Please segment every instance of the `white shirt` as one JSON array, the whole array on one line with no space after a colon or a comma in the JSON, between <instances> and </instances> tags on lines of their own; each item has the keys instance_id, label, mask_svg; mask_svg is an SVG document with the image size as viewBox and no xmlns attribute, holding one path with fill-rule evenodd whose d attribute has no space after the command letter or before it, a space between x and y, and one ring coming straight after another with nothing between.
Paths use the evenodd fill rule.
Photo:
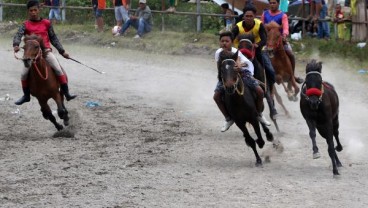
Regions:
<instances>
[{"instance_id":1,"label":"white shirt","mask_svg":"<svg viewBox=\"0 0 368 208\"><path fill-rule=\"evenodd\" d=\"M254 73L254 66L252 62L248 59L240 52L238 52L238 56L241 64L243 65L242 70L245 70L249 71L252 75L253 77ZM217 63L219 59L219 55L223 50L223 48L219 48L215 53L215 59L216 63ZM233 47L232 48L231 52L234 53L235 53L239 50Z\"/></svg>"}]
</instances>

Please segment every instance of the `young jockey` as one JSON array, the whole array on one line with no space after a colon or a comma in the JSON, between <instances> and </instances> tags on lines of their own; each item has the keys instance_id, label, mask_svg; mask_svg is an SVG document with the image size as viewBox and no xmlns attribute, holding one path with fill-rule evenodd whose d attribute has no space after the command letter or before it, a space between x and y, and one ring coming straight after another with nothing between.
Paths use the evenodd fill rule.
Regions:
<instances>
[{"instance_id":1,"label":"young jockey","mask_svg":"<svg viewBox=\"0 0 368 208\"><path fill-rule=\"evenodd\" d=\"M66 75L64 74L60 65L58 61L52 52L50 42L64 58L69 59L69 54L65 52L54 31L50 21L46 19L42 19L39 15L40 10L39 7L39 2L34 0L30 0L27 4L28 13L29 19L24 22L19 28L13 40L13 48L15 53L20 50L19 46L21 42L22 36L27 35L35 34L41 36L44 42L47 52L46 60L48 63L54 70L60 83L60 87L63 92L65 96L67 101L74 99L77 95L72 95L69 93ZM21 105L26 102L30 102L30 89L28 85L28 78L29 68L24 67L21 76L21 81L24 94L20 99L15 102L16 105Z\"/></svg>"},{"instance_id":2,"label":"young jockey","mask_svg":"<svg viewBox=\"0 0 368 208\"><path fill-rule=\"evenodd\" d=\"M249 34L253 34L255 41L254 46L256 49L256 57L259 62L264 66L268 82L271 89L272 89L275 82L275 72L270 59L267 52L263 49L267 42L267 34L263 24L259 19L255 18L256 12L256 8L252 5L247 5L243 10L244 14L243 21L237 23L232 30L233 33L236 38L234 42L234 46L238 49L238 36L243 35Z\"/></svg>"},{"instance_id":3,"label":"young jockey","mask_svg":"<svg viewBox=\"0 0 368 208\"><path fill-rule=\"evenodd\" d=\"M242 53L238 53L238 60L241 65L240 72L242 76L244 82L250 89L255 91L257 95L256 102L257 110L259 115L258 120L266 125L270 125L270 123L264 118L262 114L264 93L261 87L259 86L257 80L253 79L254 67L251 61L248 60ZM218 82L215 89L214 97L213 97L217 105L225 118L225 122L222 128L221 127L221 132L226 132L234 122L231 118L225 106L224 102L222 98L225 92L223 84L219 73L218 75ZM234 53L238 52L236 48L232 47L233 41L233 36L231 32L227 31L220 34L220 48L216 51L215 55L215 59L216 63L218 62L220 53L225 50Z\"/></svg>"},{"instance_id":4,"label":"young jockey","mask_svg":"<svg viewBox=\"0 0 368 208\"><path fill-rule=\"evenodd\" d=\"M288 56L291 62L293 71L295 72L295 57L292 51L292 49L286 38L289 34L289 28L288 19L287 15L283 12L279 10L279 4L280 0L269 0L270 8L269 10L264 11L262 15L261 20L267 30L270 30L273 26L273 24L277 23L283 38L283 42L286 53ZM297 77L295 78L299 80Z\"/></svg>"}]
</instances>

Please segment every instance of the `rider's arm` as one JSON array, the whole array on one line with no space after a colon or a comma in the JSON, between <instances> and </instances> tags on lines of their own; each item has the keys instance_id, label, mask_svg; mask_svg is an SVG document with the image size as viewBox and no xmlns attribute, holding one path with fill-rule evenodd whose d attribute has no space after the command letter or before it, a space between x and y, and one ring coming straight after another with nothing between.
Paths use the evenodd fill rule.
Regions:
<instances>
[{"instance_id":1,"label":"rider's arm","mask_svg":"<svg viewBox=\"0 0 368 208\"><path fill-rule=\"evenodd\" d=\"M232 30L233 38L236 38L239 33L239 29L237 25L235 25Z\"/></svg>"},{"instance_id":2,"label":"rider's arm","mask_svg":"<svg viewBox=\"0 0 368 208\"><path fill-rule=\"evenodd\" d=\"M289 29L288 18L286 14L283 14L282 19L282 25L283 33L283 37L287 37L289 34Z\"/></svg>"},{"instance_id":3,"label":"rider's arm","mask_svg":"<svg viewBox=\"0 0 368 208\"><path fill-rule=\"evenodd\" d=\"M263 46L265 46L267 42L267 34L265 28L263 24L260 24L259 33L259 37L260 35L261 40L258 44L257 42L258 46L258 48L261 48L262 50Z\"/></svg>"},{"instance_id":4,"label":"rider's arm","mask_svg":"<svg viewBox=\"0 0 368 208\"><path fill-rule=\"evenodd\" d=\"M20 45L22 37L24 36L25 32L25 23L23 23L18 29L18 30L13 39L13 47L18 46Z\"/></svg>"},{"instance_id":5,"label":"rider's arm","mask_svg":"<svg viewBox=\"0 0 368 208\"><path fill-rule=\"evenodd\" d=\"M253 77L254 73L254 66L252 62L241 53L239 51L238 56L240 59L240 61L242 65L242 70L246 70L250 72Z\"/></svg>"},{"instance_id":6,"label":"rider's arm","mask_svg":"<svg viewBox=\"0 0 368 208\"><path fill-rule=\"evenodd\" d=\"M65 51L63 47L57 37L55 33L52 25L51 24L48 30L48 33L51 44L57 49L60 54L64 54Z\"/></svg>"}]
</instances>

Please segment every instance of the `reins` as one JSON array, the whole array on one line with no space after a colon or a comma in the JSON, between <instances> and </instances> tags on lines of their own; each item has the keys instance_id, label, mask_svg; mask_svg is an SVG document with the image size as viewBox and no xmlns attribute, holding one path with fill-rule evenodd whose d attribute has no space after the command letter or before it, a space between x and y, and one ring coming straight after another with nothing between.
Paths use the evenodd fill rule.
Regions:
<instances>
[{"instance_id":1,"label":"reins","mask_svg":"<svg viewBox=\"0 0 368 208\"><path fill-rule=\"evenodd\" d=\"M36 70L36 71L41 79L46 80L48 79L48 66L46 63L45 72L45 76L43 77L42 73L41 73L39 68L38 67L36 63L39 58L42 57L42 51L40 47L39 50L36 56L33 60L34 60L32 64L33 64L33 65ZM17 57L15 51L14 53L14 57L18 60L24 61L26 59L22 58ZM39 42L35 40L27 40L27 42L30 41L34 41L38 43L39 45Z\"/></svg>"},{"instance_id":2,"label":"reins","mask_svg":"<svg viewBox=\"0 0 368 208\"><path fill-rule=\"evenodd\" d=\"M239 95L243 95L244 93L244 84L241 78L241 76L238 72L237 74L237 79L234 85L233 86L235 90ZM226 59L222 61L222 65L225 61L231 61L235 63L236 65L236 62L232 59ZM223 86L226 90L226 88L223 78L222 79ZM238 85L240 81L241 85L241 87L240 85L241 90L238 89Z\"/></svg>"}]
</instances>

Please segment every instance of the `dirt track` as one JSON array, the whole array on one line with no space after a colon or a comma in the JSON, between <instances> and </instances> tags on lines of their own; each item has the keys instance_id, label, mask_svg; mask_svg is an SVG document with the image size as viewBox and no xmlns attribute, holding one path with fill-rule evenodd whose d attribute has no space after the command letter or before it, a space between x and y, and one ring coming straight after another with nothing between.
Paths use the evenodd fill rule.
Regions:
<instances>
[{"instance_id":1,"label":"dirt track","mask_svg":"<svg viewBox=\"0 0 368 208\"><path fill-rule=\"evenodd\" d=\"M368 207L367 177L368 165L365 149L368 143L366 118L368 114L367 103L367 84L359 84L359 75L344 71L344 67L337 60L326 60L323 69L324 79L334 84L341 98L340 127L341 139L344 149L339 155L344 166L340 171L340 179L333 178L325 141L318 135L318 143L322 157L316 160L312 159L311 143L306 125L299 111L299 104L287 101L285 93L278 87L292 117L286 118L279 107L279 125L282 132L277 134L274 127L270 128L285 147L283 153L271 153L271 163L264 163L263 168L256 168L254 154L245 144L240 131L234 125L226 134L219 131L223 119L212 99L216 78L215 64L211 57L187 57L155 55L126 50L104 49L74 45L65 46L73 57L84 63L106 72L101 75L59 56L59 60L69 74L71 92L79 95L78 99L66 104L72 116L72 124L69 130L76 135L72 138L53 137L55 130L52 124L43 119L35 99L19 108L20 114L14 112L18 109L13 103L21 94L19 78L22 63L15 60L10 49L11 39L0 39L0 61L1 65L0 88L0 98L10 95L11 100L0 99L0 207L261 207ZM85 106L88 101L98 102L101 106L90 108ZM271 144L267 142L265 148L259 152L264 156L271 148ZM304 63L299 63L299 74L305 68Z\"/></svg>"}]
</instances>

